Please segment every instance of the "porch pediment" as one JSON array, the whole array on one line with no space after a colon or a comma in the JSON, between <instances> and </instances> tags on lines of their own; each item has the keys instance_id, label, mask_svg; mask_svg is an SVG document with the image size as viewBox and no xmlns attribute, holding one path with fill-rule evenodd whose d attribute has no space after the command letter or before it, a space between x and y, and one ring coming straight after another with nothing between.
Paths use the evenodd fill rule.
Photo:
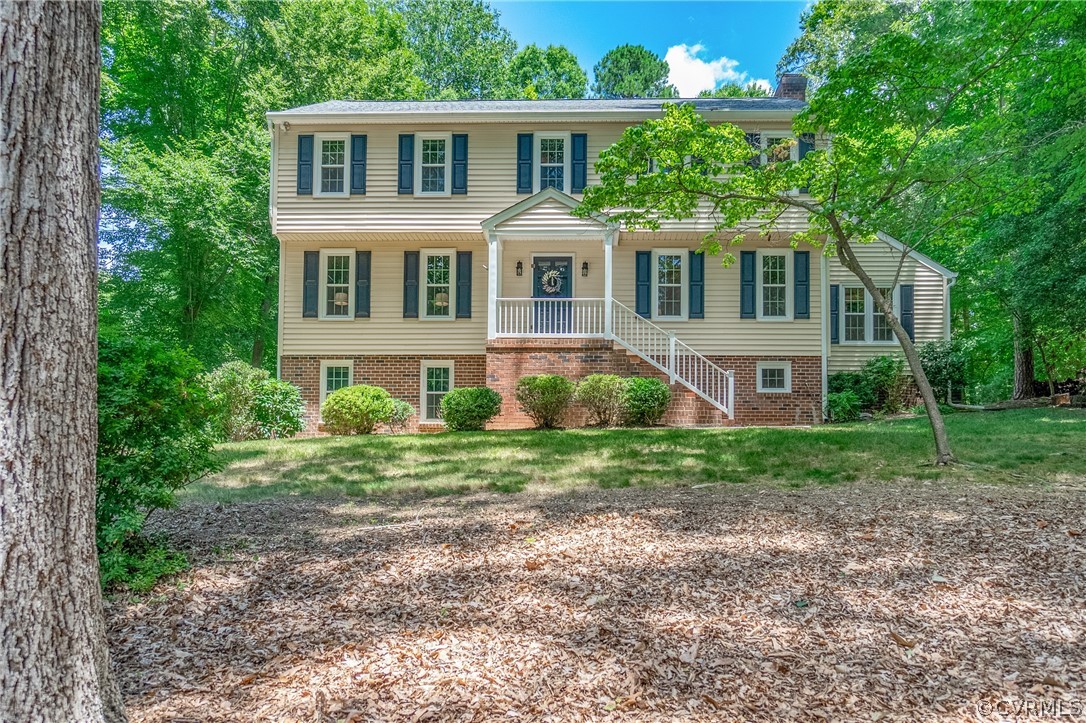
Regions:
<instances>
[{"instance_id":1,"label":"porch pediment","mask_svg":"<svg viewBox=\"0 0 1086 723\"><path fill-rule=\"evenodd\" d=\"M597 214L587 218L574 217L570 212L579 204L575 199L553 188L547 188L507 208L483 221L481 225L484 232L502 237L567 238L571 239L588 238L596 240L601 239L615 228L605 216Z\"/></svg>"}]
</instances>

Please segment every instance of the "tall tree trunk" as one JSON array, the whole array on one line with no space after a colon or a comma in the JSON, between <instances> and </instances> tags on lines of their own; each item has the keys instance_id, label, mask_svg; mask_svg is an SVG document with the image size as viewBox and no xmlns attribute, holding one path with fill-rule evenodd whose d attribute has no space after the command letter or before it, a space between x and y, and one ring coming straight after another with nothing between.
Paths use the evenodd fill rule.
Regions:
<instances>
[{"instance_id":1,"label":"tall tree trunk","mask_svg":"<svg viewBox=\"0 0 1086 723\"><path fill-rule=\"evenodd\" d=\"M914 381L924 403L932 430L936 449L935 463L940 466L949 464L954 461L943 417L940 410L932 387L923 369L919 356L911 339L893 311L890 300L885 299L874 282L862 267L852 250L848 237L841 228L835 217L830 216L829 220L834 229L838 255L843 265L859 279L891 326L901 346L913 376Z\"/></svg>"},{"instance_id":2,"label":"tall tree trunk","mask_svg":"<svg viewBox=\"0 0 1086 723\"><path fill-rule=\"evenodd\" d=\"M1041 357L1042 365L1045 369L1046 379L1048 385L1050 398L1056 396L1056 388L1054 376L1054 365L1050 364L1046 352L1046 341L1043 335L1037 335L1036 340L1036 346Z\"/></svg>"},{"instance_id":3,"label":"tall tree trunk","mask_svg":"<svg viewBox=\"0 0 1086 723\"><path fill-rule=\"evenodd\" d=\"M99 3L95 2L0 2L0 114L3 139L0 148L0 472L0 721L124 721L123 703L111 671L105 632L95 543L96 367L96 245L98 202Z\"/></svg>"},{"instance_id":4,"label":"tall tree trunk","mask_svg":"<svg viewBox=\"0 0 1086 723\"><path fill-rule=\"evenodd\" d=\"M1033 341L1030 325L1026 319L1018 312L1012 311L1012 323L1014 366L1014 382L1013 399L1018 400L1034 398L1034 386L1035 376L1034 372Z\"/></svg>"}]
</instances>

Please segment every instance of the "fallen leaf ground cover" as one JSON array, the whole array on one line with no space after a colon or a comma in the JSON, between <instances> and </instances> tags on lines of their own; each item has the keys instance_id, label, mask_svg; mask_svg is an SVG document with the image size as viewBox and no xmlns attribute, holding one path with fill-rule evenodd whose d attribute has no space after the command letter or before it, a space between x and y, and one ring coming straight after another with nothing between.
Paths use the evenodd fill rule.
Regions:
<instances>
[{"instance_id":1,"label":"fallen leaf ground cover","mask_svg":"<svg viewBox=\"0 0 1086 723\"><path fill-rule=\"evenodd\" d=\"M533 490L514 495L485 492L439 497L290 496L225 504L194 499L156 518L154 527L191 555L193 570L141 597L116 596L106 603L114 658L133 721L714 720L1014 720L1013 711L1062 711L1064 720L1082 719L1086 698L1086 479L1080 470L1043 483L902 480L806 486L720 484L685 488Z\"/></svg>"}]
</instances>

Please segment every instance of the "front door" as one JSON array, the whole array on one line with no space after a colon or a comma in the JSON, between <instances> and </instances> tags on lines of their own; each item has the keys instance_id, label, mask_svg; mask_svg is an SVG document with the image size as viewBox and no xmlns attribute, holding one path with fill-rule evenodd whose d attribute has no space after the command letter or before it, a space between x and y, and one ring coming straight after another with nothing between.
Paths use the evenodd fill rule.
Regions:
<instances>
[{"instance_id":1,"label":"front door","mask_svg":"<svg viewBox=\"0 0 1086 723\"><path fill-rule=\"evenodd\" d=\"M535 310L535 334L567 334L571 333L572 307L572 280L571 271L573 264L573 258L569 256L535 257L533 265L533 295Z\"/></svg>"}]
</instances>

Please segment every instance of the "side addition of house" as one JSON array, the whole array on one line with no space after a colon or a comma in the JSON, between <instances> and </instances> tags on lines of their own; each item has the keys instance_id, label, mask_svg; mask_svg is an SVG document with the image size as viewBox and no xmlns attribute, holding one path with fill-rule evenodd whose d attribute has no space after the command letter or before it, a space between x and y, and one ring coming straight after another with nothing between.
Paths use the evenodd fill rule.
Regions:
<instances>
[{"instance_id":1,"label":"side addition of house","mask_svg":"<svg viewBox=\"0 0 1086 723\"><path fill-rule=\"evenodd\" d=\"M778 234L747 236L729 268L696 251L711 223L703 219L665 225L659 232L630 232L601 217L582 219L569 215L586 187L596 181L594 161L627 127L661 115L661 100L568 100L562 101L330 102L267 114L272 144L271 223L280 242L279 375L300 387L307 404L307 432L319 432L320 405L328 393L348 384L375 384L416 406L418 429L440 429L440 398L453 387L488 385L506 400L493 427L528 427L512 396L517 379L527 374L560 373L575 380L593 373L657 376L671 384L674 395L665 423L691 425L784 425L820 423L828 373L859 368L871 356L891 353L899 347L859 282L836 261L811 248L792 249L786 238L802 221L784 217ZM877 282L890 287L902 322L918 342L948 338L951 272L916 252L903 256L900 245L888 236L856 252ZM791 133L791 118L805 106L801 97L690 100L709 121L736 123L763 149ZM801 139L789 151L797 158L810 147Z\"/></svg>"}]
</instances>

